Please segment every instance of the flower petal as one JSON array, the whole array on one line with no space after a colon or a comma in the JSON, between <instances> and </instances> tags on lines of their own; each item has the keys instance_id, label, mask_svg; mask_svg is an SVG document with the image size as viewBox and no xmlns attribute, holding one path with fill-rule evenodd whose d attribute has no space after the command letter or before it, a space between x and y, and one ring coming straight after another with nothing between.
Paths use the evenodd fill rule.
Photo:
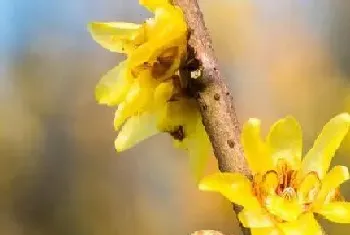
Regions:
<instances>
[{"instance_id":1,"label":"flower petal","mask_svg":"<svg viewBox=\"0 0 350 235\"><path fill-rule=\"evenodd\" d=\"M307 213L301 215L298 220L292 222L280 223L279 222L278 226L283 232L283 234L288 235L298 235L303 234L318 235L322 235L323 231L319 224L314 218L312 213Z\"/></svg>"},{"instance_id":2,"label":"flower petal","mask_svg":"<svg viewBox=\"0 0 350 235\"><path fill-rule=\"evenodd\" d=\"M308 204L314 201L318 193L321 186L321 182L315 172L310 172L303 178L297 190L297 194L299 202L299 203Z\"/></svg>"},{"instance_id":3,"label":"flower petal","mask_svg":"<svg viewBox=\"0 0 350 235\"><path fill-rule=\"evenodd\" d=\"M251 118L243 125L242 138L242 144L244 149L244 153L250 169L254 173L262 173L267 171L273 169L272 159L268 153L266 145L262 140L260 136L260 129L261 123L259 119Z\"/></svg>"},{"instance_id":4,"label":"flower petal","mask_svg":"<svg viewBox=\"0 0 350 235\"><path fill-rule=\"evenodd\" d=\"M203 175L203 173L207 165L210 156L213 156L213 152L211 143L203 125L199 116L198 119L193 125L194 128L188 128L188 123L185 128L185 137L181 142L178 146L188 151L190 167L194 175L196 180L199 180ZM186 133L188 131L191 133Z\"/></svg>"},{"instance_id":5,"label":"flower petal","mask_svg":"<svg viewBox=\"0 0 350 235\"><path fill-rule=\"evenodd\" d=\"M170 5L169 0L139 0L139 4L142 5L148 9L153 12L154 11L158 8Z\"/></svg>"},{"instance_id":6,"label":"flower petal","mask_svg":"<svg viewBox=\"0 0 350 235\"><path fill-rule=\"evenodd\" d=\"M274 226L274 222L270 215L265 211L263 210L249 210L245 209L239 213L238 216L239 221L243 224L244 227L255 228L261 228L272 227Z\"/></svg>"},{"instance_id":7,"label":"flower petal","mask_svg":"<svg viewBox=\"0 0 350 235\"><path fill-rule=\"evenodd\" d=\"M349 172L347 167L345 166L336 166L331 169L331 171L323 178L322 183L320 191L319 191L315 200L313 203L313 207L316 209L322 207L322 206L325 202L327 197L331 192L337 188L343 183L349 179Z\"/></svg>"},{"instance_id":8,"label":"flower petal","mask_svg":"<svg viewBox=\"0 0 350 235\"><path fill-rule=\"evenodd\" d=\"M172 75L175 70L179 67L180 61L185 54L187 46L187 26L182 13L180 10L172 6L171 7L161 8L155 12L155 18L151 19L145 23L145 28L148 41L138 47L130 56L129 61L129 67L132 68L143 66L145 62L154 66L154 64L161 64L166 65L162 76L158 75L158 77L164 77L166 78ZM173 53L168 57L169 51ZM166 55L166 57L160 60L158 60ZM165 37L168 40L164 40Z\"/></svg>"},{"instance_id":9,"label":"flower petal","mask_svg":"<svg viewBox=\"0 0 350 235\"><path fill-rule=\"evenodd\" d=\"M144 30L141 25L137 24L121 22L93 22L88 25L88 28L94 40L98 43L103 47L113 52L124 53L129 53L134 50L145 41Z\"/></svg>"},{"instance_id":10,"label":"flower petal","mask_svg":"<svg viewBox=\"0 0 350 235\"><path fill-rule=\"evenodd\" d=\"M154 98L155 106L157 107L161 107L170 99L174 92L174 86L172 81L168 82L163 82L158 85L155 90L154 94Z\"/></svg>"},{"instance_id":11,"label":"flower petal","mask_svg":"<svg viewBox=\"0 0 350 235\"><path fill-rule=\"evenodd\" d=\"M251 228L251 234L254 235L284 235L278 228L274 227L269 227L271 228Z\"/></svg>"},{"instance_id":12,"label":"flower petal","mask_svg":"<svg viewBox=\"0 0 350 235\"><path fill-rule=\"evenodd\" d=\"M276 195L266 196L265 203L266 209L272 214L276 216L285 221L295 221L302 212L302 209L300 204L295 200L287 200L284 198Z\"/></svg>"},{"instance_id":13,"label":"flower petal","mask_svg":"<svg viewBox=\"0 0 350 235\"><path fill-rule=\"evenodd\" d=\"M199 189L203 191L207 191L218 192L235 204L242 205L246 209L260 209L261 207L255 196L253 195L252 191L251 182L244 176L238 173L223 173L219 172L205 177L200 181L199 185Z\"/></svg>"},{"instance_id":14,"label":"flower petal","mask_svg":"<svg viewBox=\"0 0 350 235\"><path fill-rule=\"evenodd\" d=\"M320 214L322 215L327 219L333 222L340 223L350 223L350 202L333 202L323 205L321 209L316 212Z\"/></svg>"},{"instance_id":15,"label":"flower petal","mask_svg":"<svg viewBox=\"0 0 350 235\"><path fill-rule=\"evenodd\" d=\"M156 116L150 113L143 113L143 114L129 118L123 126L117 137L115 141L115 149L119 152L126 150L132 147L142 141L158 133L156 122Z\"/></svg>"},{"instance_id":16,"label":"flower petal","mask_svg":"<svg viewBox=\"0 0 350 235\"><path fill-rule=\"evenodd\" d=\"M118 107L115 113L114 122L114 127L116 131L117 131L127 118L133 116L151 109L155 103L154 102L154 92L156 88L156 84L151 78L147 77L140 76L132 85L129 90L125 99Z\"/></svg>"},{"instance_id":17,"label":"flower petal","mask_svg":"<svg viewBox=\"0 0 350 235\"><path fill-rule=\"evenodd\" d=\"M267 137L267 143L270 148L270 152L273 160L275 165L279 159L284 159L290 164L293 169L298 169L300 166L302 151L302 131L300 125L295 118L289 116L279 120L270 128L270 131Z\"/></svg>"},{"instance_id":18,"label":"flower petal","mask_svg":"<svg viewBox=\"0 0 350 235\"><path fill-rule=\"evenodd\" d=\"M109 106L113 106L118 104L122 102L125 98L131 86L132 81L128 75L126 68L126 61L120 63L120 64L109 71L101 79L97 85L95 89L95 96L97 101L101 104L105 104Z\"/></svg>"},{"instance_id":19,"label":"flower petal","mask_svg":"<svg viewBox=\"0 0 350 235\"><path fill-rule=\"evenodd\" d=\"M263 192L268 194L271 195L276 194L276 188L278 187L279 183L279 179L278 175L276 171L270 170L272 171L268 171L266 174L264 174L262 178L262 182L260 183L260 187L263 191Z\"/></svg>"},{"instance_id":20,"label":"flower petal","mask_svg":"<svg viewBox=\"0 0 350 235\"><path fill-rule=\"evenodd\" d=\"M317 172L321 180L325 174L328 170L331 160L334 156L335 152L339 147L343 139L348 132L350 125L350 115L347 113L343 113L333 118L324 126L322 131L314 143L312 149L308 152L303 160L302 165L302 170L303 174L313 171Z\"/></svg>"}]
</instances>

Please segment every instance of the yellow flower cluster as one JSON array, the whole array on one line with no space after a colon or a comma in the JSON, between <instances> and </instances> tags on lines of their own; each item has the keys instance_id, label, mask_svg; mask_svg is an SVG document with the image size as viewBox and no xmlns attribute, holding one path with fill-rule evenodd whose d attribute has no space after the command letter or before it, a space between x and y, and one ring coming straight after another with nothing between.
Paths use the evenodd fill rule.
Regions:
<instances>
[{"instance_id":1,"label":"yellow flower cluster","mask_svg":"<svg viewBox=\"0 0 350 235\"><path fill-rule=\"evenodd\" d=\"M202 191L215 191L220 193L232 202L244 206L243 210L238 216L243 225L250 228L253 235L262 234L286 235L303 234L313 235L322 234L322 229L314 217L313 212L324 216L328 220L339 223L350 223L350 203L344 201L339 191L339 185L349 179L348 167L342 166L335 166L329 171L331 160L348 131L350 126L350 114L343 113L330 120L325 126L306 156L302 159L302 131L298 122L293 117L287 117L276 122L271 128L266 140L262 140L260 136L260 120L251 118L243 127L242 140L246 159L253 173L253 182L238 173L216 173L202 179L199 186Z\"/></svg>"},{"instance_id":2,"label":"yellow flower cluster","mask_svg":"<svg viewBox=\"0 0 350 235\"><path fill-rule=\"evenodd\" d=\"M114 121L115 130L119 132L114 144L118 151L123 151L132 147L141 141L158 133L165 132L170 133L178 146L189 151L191 165L197 176L201 173L207 159L212 152L211 145L202 123L198 108L193 99L188 94L186 84L179 74L179 67L186 60L187 52L187 27L182 10L165 0L140 0L139 3L155 14L153 18L148 19L142 24L118 22L94 22L89 24L89 29L94 40L103 47L113 52L126 54L126 59L102 77L96 88L95 93L98 103L110 106L117 106Z\"/></svg>"}]
</instances>

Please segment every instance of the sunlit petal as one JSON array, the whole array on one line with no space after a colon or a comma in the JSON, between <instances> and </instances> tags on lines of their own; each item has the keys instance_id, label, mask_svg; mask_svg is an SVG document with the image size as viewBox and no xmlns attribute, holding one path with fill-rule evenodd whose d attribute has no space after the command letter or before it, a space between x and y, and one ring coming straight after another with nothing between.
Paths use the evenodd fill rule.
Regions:
<instances>
[{"instance_id":1,"label":"sunlit petal","mask_svg":"<svg viewBox=\"0 0 350 235\"><path fill-rule=\"evenodd\" d=\"M260 134L260 129L261 123L259 119L255 119L251 118L243 125L242 136L242 144L244 149L244 153L247 161L250 168L253 173L264 172L273 169L273 165L271 157L268 153L266 144L262 140Z\"/></svg>"},{"instance_id":2,"label":"sunlit petal","mask_svg":"<svg viewBox=\"0 0 350 235\"><path fill-rule=\"evenodd\" d=\"M269 228L251 228L251 234L254 235L284 235L282 231L275 227L271 227Z\"/></svg>"},{"instance_id":3,"label":"sunlit petal","mask_svg":"<svg viewBox=\"0 0 350 235\"><path fill-rule=\"evenodd\" d=\"M321 209L316 212L322 215L327 219L333 222L340 223L350 223L350 202L333 202L325 204L324 204Z\"/></svg>"},{"instance_id":4,"label":"sunlit petal","mask_svg":"<svg viewBox=\"0 0 350 235\"><path fill-rule=\"evenodd\" d=\"M284 198L276 195L266 196L265 203L266 209L272 214L285 221L295 221L302 212L302 209L300 204L295 200L287 200Z\"/></svg>"},{"instance_id":5,"label":"sunlit petal","mask_svg":"<svg viewBox=\"0 0 350 235\"><path fill-rule=\"evenodd\" d=\"M321 184L321 182L317 175L318 174L314 172L310 172L303 178L298 188L297 192L298 198L300 203L309 203L315 200L315 198L319 191Z\"/></svg>"},{"instance_id":6,"label":"sunlit petal","mask_svg":"<svg viewBox=\"0 0 350 235\"><path fill-rule=\"evenodd\" d=\"M262 180L259 186L262 190L270 195L272 195L276 193L276 188L277 188L279 184L279 180L278 175L276 171L270 170L272 171L269 171L265 174L262 176Z\"/></svg>"},{"instance_id":7,"label":"sunlit petal","mask_svg":"<svg viewBox=\"0 0 350 235\"><path fill-rule=\"evenodd\" d=\"M97 85L95 89L95 96L97 101L101 104L105 104L111 106L117 105L124 100L126 96L132 83L132 78L128 74L126 69L126 65L125 61L120 63L120 64L109 71L101 79Z\"/></svg>"},{"instance_id":8,"label":"sunlit petal","mask_svg":"<svg viewBox=\"0 0 350 235\"><path fill-rule=\"evenodd\" d=\"M142 141L158 133L156 125L156 118L153 114L147 113L140 114L142 115L133 116L126 121L118 135L115 141L115 146L116 150L120 152L128 149L132 147Z\"/></svg>"},{"instance_id":9,"label":"sunlit petal","mask_svg":"<svg viewBox=\"0 0 350 235\"><path fill-rule=\"evenodd\" d=\"M270 131L267 137L267 143L270 148L270 152L273 160L275 164L280 159L284 159L290 164L292 168L296 169L300 166L302 150L302 131L300 125L294 117L288 116L288 117L281 119L274 124L270 129Z\"/></svg>"},{"instance_id":10,"label":"sunlit petal","mask_svg":"<svg viewBox=\"0 0 350 235\"><path fill-rule=\"evenodd\" d=\"M151 11L155 11L158 8L163 7L169 5L170 5L169 0L139 0L140 5L142 5L147 8Z\"/></svg>"},{"instance_id":11,"label":"sunlit petal","mask_svg":"<svg viewBox=\"0 0 350 235\"><path fill-rule=\"evenodd\" d=\"M321 188L314 202L313 203L313 207L316 209L321 207L325 201L327 197L327 195L337 188L343 183L349 179L349 172L347 167L345 166L336 166L331 169L328 174L327 173L322 181L322 183Z\"/></svg>"},{"instance_id":12,"label":"sunlit petal","mask_svg":"<svg viewBox=\"0 0 350 235\"><path fill-rule=\"evenodd\" d=\"M324 234L322 229L318 223L314 218L312 213L308 213L300 216L297 221L283 223L279 223L278 226L283 232L283 234L288 235L298 235L302 234L313 235L320 235Z\"/></svg>"},{"instance_id":13,"label":"sunlit petal","mask_svg":"<svg viewBox=\"0 0 350 235\"><path fill-rule=\"evenodd\" d=\"M201 181L199 185L200 190L205 191L211 191L220 193L232 202L236 204L244 206L244 208L248 209L259 209L260 205L259 203L252 193L252 189L250 181L244 176L240 174L236 173L217 173L204 177Z\"/></svg>"},{"instance_id":14,"label":"sunlit petal","mask_svg":"<svg viewBox=\"0 0 350 235\"><path fill-rule=\"evenodd\" d=\"M141 25L131 23L119 22L93 22L88 25L88 28L94 40L98 43L103 47L113 52L124 53L129 53L134 50L145 41L144 35L144 31Z\"/></svg>"},{"instance_id":15,"label":"sunlit petal","mask_svg":"<svg viewBox=\"0 0 350 235\"><path fill-rule=\"evenodd\" d=\"M317 172L321 180L325 174L328 170L331 161L336 151L339 147L343 139L348 132L350 124L350 115L347 113L343 113L333 118L324 126L322 131L314 143L313 147L307 154L303 160L302 165L302 170L303 174L313 171Z\"/></svg>"},{"instance_id":16,"label":"sunlit petal","mask_svg":"<svg viewBox=\"0 0 350 235\"><path fill-rule=\"evenodd\" d=\"M264 210L249 210L245 209L239 213L238 217L240 221L243 225L244 227L255 228L261 228L272 227L274 226L274 222L270 215Z\"/></svg>"},{"instance_id":17,"label":"sunlit petal","mask_svg":"<svg viewBox=\"0 0 350 235\"><path fill-rule=\"evenodd\" d=\"M188 137L184 137L188 139L186 139L187 151L188 149L190 167L196 179L199 180L202 176L209 159L209 157L213 156L213 152L211 143L208 136L205 131L205 129L200 119L199 119L196 125L196 129L193 134Z\"/></svg>"}]
</instances>

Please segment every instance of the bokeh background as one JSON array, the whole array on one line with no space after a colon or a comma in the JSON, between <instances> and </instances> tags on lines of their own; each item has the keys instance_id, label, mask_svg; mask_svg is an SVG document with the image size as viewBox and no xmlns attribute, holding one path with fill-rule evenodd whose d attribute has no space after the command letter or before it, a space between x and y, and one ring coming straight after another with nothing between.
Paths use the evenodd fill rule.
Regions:
<instances>
[{"instance_id":1,"label":"bokeh background","mask_svg":"<svg viewBox=\"0 0 350 235\"><path fill-rule=\"evenodd\" d=\"M230 205L219 195L199 192L189 171L186 155L181 151L173 149L170 139L165 135L156 136L121 154L115 153L113 141L116 135L112 128L113 110L96 104L94 100L94 87L101 76L123 58L99 47L90 37L86 29L86 24L91 21L127 21L142 22L144 18L152 16L133 0L0 0L0 235L120 235L163 234L174 235L187 234L198 229L218 229L229 235L237 231L236 224ZM250 117L262 118L265 133L272 122L285 115L292 114L298 118L303 126L305 150L309 147L323 124L337 113L350 110L350 5L350 1L336 0L199 0L212 37L221 68L234 94L239 118L242 122ZM347 138L333 163L350 164L350 137ZM330 234L349 234L350 225L333 225L322 220ZM350 184L345 184L341 190L350 199ZM207 172L216 171L216 164L213 158Z\"/></svg>"}]
</instances>

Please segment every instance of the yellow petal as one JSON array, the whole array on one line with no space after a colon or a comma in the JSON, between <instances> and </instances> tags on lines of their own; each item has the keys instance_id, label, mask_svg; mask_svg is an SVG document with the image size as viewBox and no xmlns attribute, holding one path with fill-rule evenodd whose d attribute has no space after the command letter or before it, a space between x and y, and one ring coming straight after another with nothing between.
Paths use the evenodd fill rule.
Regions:
<instances>
[{"instance_id":1,"label":"yellow petal","mask_svg":"<svg viewBox=\"0 0 350 235\"><path fill-rule=\"evenodd\" d=\"M232 202L236 204L240 205L247 209L260 209L261 207L255 196L254 196L252 191L251 182L244 176L240 174L236 173L219 173L221 172L204 177L199 184L199 189L203 191L207 191L218 192L228 199Z\"/></svg>"},{"instance_id":2,"label":"yellow petal","mask_svg":"<svg viewBox=\"0 0 350 235\"><path fill-rule=\"evenodd\" d=\"M278 175L276 171L269 171L264 175L263 176L262 181L260 185L263 190L270 195L275 194L276 192L276 188L278 187L279 183L279 179Z\"/></svg>"},{"instance_id":3,"label":"yellow petal","mask_svg":"<svg viewBox=\"0 0 350 235\"><path fill-rule=\"evenodd\" d=\"M154 94L155 106L160 107L164 105L171 97L173 94L174 90L174 86L172 81L168 82L165 82L161 83L157 86L155 91Z\"/></svg>"},{"instance_id":4,"label":"yellow petal","mask_svg":"<svg viewBox=\"0 0 350 235\"><path fill-rule=\"evenodd\" d=\"M145 41L144 31L141 25L131 23L119 22L93 22L88 25L88 28L94 40L98 43L103 47L113 52L124 53L129 53L134 50Z\"/></svg>"},{"instance_id":5,"label":"yellow petal","mask_svg":"<svg viewBox=\"0 0 350 235\"><path fill-rule=\"evenodd\" d=\"M200 118L197 122L195 132L184 140L186 143L189 156L190 167L196 179L199 180L203 175L205 169L208 163L209 157L213 156L213 152L211 143L203 125Z\"/></svg>"},{"instance_id":6,"label":"yellow petal","mask_svg":"<svg viewBox=\"0 0 350 235\"><path fill-rule=\"evenodd\" d=\"M251 228L251 234L254 235L284 235L278 228L274 227L269 227L271 228Z\"/></svg>"},{"instance_id":7,"label":"yellow petal","mask_svg":"<svg viewBox=\"0 0 350 235\"><path fill-rule=\"evenodd\" d=\"M314 218L312 213L307 213L302 215L301 215L298 220L292 222L280 223L279 222L278 226L283 232L283 234L288 235L298 235L302 234L313 235L322 235L323 233L322 229L319 224Z\"/></svg>"},{"instance_id":8,"label":"yellow petal","mask_svg":"<svg viewBox=\"0 0 350 235\"><path fill-rule=\"evenodd\" d=\"M321 182L315 172L310 172L303 178L297 190L298 200L299 198L299 203L309 203L314 201L316 196L319 191L321 184Z\"/></svg>"},{"instance_id":9,"label":"yellow petal","mask_svg":"<svg viewBox=\"0 0 350 235\"><path fill-rule=\"evenodd\" d=\"M142 5L147 8L151 11L154 11L158 8L170 5L169 0L139 0L139 4Z\"/></svg>"},{"instance_id":10,"label":"yellow petal","mask_svg":"<svg viewBox=\"0 0 350 235\"><path fill-rule=\"evenodd\" d=\"M243 224L244 227L255 228L261 228L272 227L274 226L274 222L270 215L265 211L263 210L247 210L245 209L239 213L238 216L239 221Z\"/></svg>"},{"instance_id":11,"label":"yellow petal","mask_svg":"<svg viewBox=\"0 0 350 235\"><path fill-rule=\"evenodd\" d=\"M260 134L260 128L261 124L260 120L251 118L243 125L242 138L242 142L246 159L250 168L253 173L263 173L274 168L273 166L272 159L268 153L267 146L262 140Z\"/></svg>"},{"instance_id":12,"label":"yellow petal","mask_svg":"<svg viewBox=\"0 0 350 235\"><path fill-rule=\"evenodd\" d=\"M197 127L192 123L197 123L197 121L200 117L197 106L195 100L185 99L181 99L179 100L166 103L166 106L163 106L159 113L159 117L158 128L163 131L168 132L175 131L173 130L180 126L184 126L187 122L189 124L187 128Z\"/></svg>"},{"instance_id":13,"label":"yellow petal","mask_svg":"<svg viewBox=\"0 0 350 235\"><path fill-rule=\"evenodd\" d=\"M112 69L113 70L108 71L106 75L104 75L97 85L95 89L95 96L97 101L101 104L105 104L111 106L117 105L117 104L121 103L126 96L132 83L132 78L130 78L126 69L126 62L124 61L117 66Z\"/></svg>"},{"instance_id":14,"label":"yellow petal","mask_svg":"<svg viewBox=\"0 0 350 235\"><path fill-rule=\"evenodd\" d=\"M331 169L331 171L323 178L321 188L314 202L313 201L313 206L315 209L320 208L325 201L329 193L330 193L337 188L343 183L349 179L349 172L347 167L345 166L336 166Z\"/></svg>"},{"instance_id":15,"label":"yellow petal","mask_svg":"<svg viewBox=\"0 0 350 235\"><path fill-rule=\"evenodd\" d=\"M266 196L265 203L266 209L272 214L276 216L285 221L291 221L296 220L301 213L302 213L302 209L300 204L295 200L287 200L284 198L276 195Z\"/></svg>"},{"instance_id":16,"label":"yellow petal","mask_svg":"<svg viewBox=\"0 0 350 235\"><path fill-rule=\"evenodd\" d=\"M154 102L154 93L156 86L156 81L149 77L140 75L135 81L130 88L124 101L119 105L115 114L114 120L114 124L115 130L118 130L123 123L124 123L126 119L132 116L149 110L153 108Z\"/></svg>"},{"instance_id":17,"label":"yellow petal","mask_svg":"<svg viewBox=\"0 0 350 235\"><path fill-rule=\"evenodd\" d=\"M125 124L122 128L117 137L115 141L115 149L119 152L126 150L132 147L142 141L158 133L156 125L156 118L153 114L149 113L144 113L139 116L134 116L128 119Z\"/></svg>"},{"instance_id":18,"label":"yellow petal","mask_svg":"<svg viewBox=\"0 0 350 235\"><path fill-rule=\"evenodd\" d=\"M298 169L300 166L302 150L302 131L300 126L296 119L290 116L281 119L274 124L271 128L269 133L267 137L267 143L270 148L270 152L273 160L275 165L279 159L284 159L290 164L293 169Z\"/></svg>"},{"instance_id":19,"label":"yellow petal","mask_svg":"<svg viewBox=\"0 0 350 235\"><path fill-rule=\"evenodd\" d=\"M129 67L132 68L143 66L146 62L152 65L156 63L165 64L167 69L159 77L169 77L179 66L180 60L184 55L186 51L187 41L187 27L182 12L172 6L164 8L159 8L156 12L155 18L150 20L145 23L146 32L148 40L134 51L130 56L130 60ZM160 58L165 57L166 58L165 63L161 63ZM167 55L169 51L173 52L171 56ZM164 40L165 37L168 40Z\"/></svg>"},{"instance_id":20,"label":"yellow petal","mask_svg":"<svg viewBox=\"0 0 350 235\"><path fill-rule=\"evenodd\" d=\"M326 204L318 211L316 212L322 215L327 219L333 222L340 223L350 223L350 203L348 202L333 202Z\"/></svg>"},{"instance_id":21,"label":"yellow petal","mask_svg":"<svg viewBox=\"0 0 350 235\"><path fill-rule=\"evenodd\" d=\"M313 171L317 172L321 180L325 174L328 170L331 161L336 151L339 147L343 139L348 132L350 124L350 115L347 113L343 113L333 118L324 126L322 131L314 143L312 149L308 152L303 160L302 165L302 170L303 174L307 174L308 172Z\"/></svg>"}]
</instances>

